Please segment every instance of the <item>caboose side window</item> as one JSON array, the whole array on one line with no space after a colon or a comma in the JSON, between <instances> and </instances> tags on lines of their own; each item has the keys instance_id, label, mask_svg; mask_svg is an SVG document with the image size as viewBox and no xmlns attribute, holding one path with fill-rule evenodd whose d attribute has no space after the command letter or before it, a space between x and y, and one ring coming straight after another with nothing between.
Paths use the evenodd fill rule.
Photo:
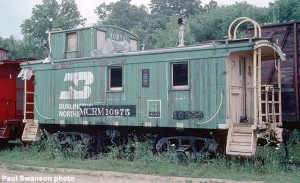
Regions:
<instances>
[{"instance_id":1,"label":"caboose side window","mask_svg":"<svg viewBox=\"0 0 300 183\"><path fill-rule=\"evenodd\" d=\"M138 43L137 45L137 40L131 39L130 40L130 51L137 51Z\"/></svg>"},{"instance_id":2,"label":"caboose side window","mask_svg":"<svg viewBox=\"0 0 300 183\"><path fill-rule=\"evenodd\" d=\"M188 62L182 62L178 63L173 63L172 66L172 89L188 89L188 78L189 73Z\"/></svg>"},{"instance_id":3,"label":"caboose side window","mask_svg":"<svg viewBox=\"0 0 300 183\"><path fill-rule=\"evenodd\" d=\"M104 31L98 30L97 31L97 50L102 50L104 46L106 39L106 33Z\"/></svg>"},{"instance_id":4,"label":"caboose side window","mask_svg":"<svg viewBox=\"0 0 300 183\"><path fill-rule=\"evenodd\" d=\"M115 67L110 67L109 70L109 90L112 91L119 91L123 89L122 84L123 83L122 68L121 66L117 66Z\"/></svg>"},{"instance_id":5,"label":"caboose side window","mask_svg":"<svg viewBox=\"0 0 300 183\"><path fill-rule=\"evenodd\" d=\"M67 36L67 51L76 51L77 49L77 37L75 32L71 32L73 33L68 33Z\"/></svg>"},{"instance_id":6,"label":"caboose side window","mask_svg":"<svg viewBox=\"0 0 300 183\"><path fill-rule=\"evenodd\" d=\"M7 58L7 53L0 53L0 60L6 60Z\"/></svg>"}]
</instances>

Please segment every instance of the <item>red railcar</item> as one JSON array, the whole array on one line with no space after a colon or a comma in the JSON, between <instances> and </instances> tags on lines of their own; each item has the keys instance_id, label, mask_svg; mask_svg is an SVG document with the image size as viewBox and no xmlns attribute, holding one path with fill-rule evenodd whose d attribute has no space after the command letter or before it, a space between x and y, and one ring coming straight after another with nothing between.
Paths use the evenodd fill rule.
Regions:
<instances>
[{"instance_id":1,"label":"red railcar","mask_svg":"<svg viewBox=\"0 0 300 183\"><path fill-rule=\"evenodd\" d=\"M28 58L12 60L8 60L8 51L4 49L0 49L1 51L0 56L0 145L6 143L10 140L16 139L21 137L24 127L24 123L22 121L24 117L23 111L24 89L24 81L17 77L21 69L20 68L19 64L24 61L34 60L34 58ZM33 79L29 81L27 83L29 89L33 90ZM28 100L33 100L33 96L32 98Z\"/></svg>"}]
</instances>

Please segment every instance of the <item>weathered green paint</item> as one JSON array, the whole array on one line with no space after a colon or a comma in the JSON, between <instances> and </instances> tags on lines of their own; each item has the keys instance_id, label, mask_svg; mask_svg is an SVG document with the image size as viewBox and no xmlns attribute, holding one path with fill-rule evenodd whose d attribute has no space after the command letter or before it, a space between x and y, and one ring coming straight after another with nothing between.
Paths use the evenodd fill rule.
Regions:
<instances>
[{"instance_id":1,"label":"weathered green paint","mask_svg":"<svg viewBox=\"0 0 300 183\"><path fill-rule=\"evenodd\" d=\"M166 49L119 54L97 57L57 60L53 64L49 63L32 63L29 65L23 64L22 67L31 67L35 72L35 100L37 111L35 111L35 117L41 124L45 123L52 124L97 124L128 126L142 126L151 124L151 126L168 127L201 128L215 129L220 124L226 124L226 69L225 62L229 54L234 51L252 50L253 43L250 41L243 41L241 42L225 42L211 45ZM80 112L77 106L82 104L95 105L136 105L136 117L81 117L74 115ZM186 61L189 63L189 89L185 90L175 90L171 89L171 63ZM123 71L123 91L117 92L108 91L108 83L109 67L113 65L122 65ZM67 91L72 87L78 91L82 91L87 85L91 90L89 97L85 99L60 99L61 91ZM202 111L204 115L204 119L175 120L172 116L174 111ZM92 83L87 83L83 80L79 80L77 85L70 81L64 81L67 73L77 73L84 72L88 78L92 72L93 78ZM149 69L149 87L142 87L142 69ZM161 118L152 118L148 116L149 110L160 110ZM223 94L222 106L216 116L209 122L204 124L200 124L210 119L216 112L221 101L221 94Z\"/></svg>"},{"instance_id":2,"label":"weathered green paint","mask_svg":"<svg viewBox=\"0 0 300 183\"><path fill-rule=\"evenodd\" d=\"M123 29L114 26L102 25L94 25L94 26L64 31L59 31L51 32L50 35L51 58L54 60L67 59L77 58L90 57L92 51L97 49L97 30L103 31L106 33L105 38L106 39L110 38L114 40L119 41L125 40L130 43L130 39L138 40L138 47L139 45L139 41L138 37L134 35ZM67 51L67 33L76 33L77 43L77 47L76 51Z\"/></svg>"}]
</instances>

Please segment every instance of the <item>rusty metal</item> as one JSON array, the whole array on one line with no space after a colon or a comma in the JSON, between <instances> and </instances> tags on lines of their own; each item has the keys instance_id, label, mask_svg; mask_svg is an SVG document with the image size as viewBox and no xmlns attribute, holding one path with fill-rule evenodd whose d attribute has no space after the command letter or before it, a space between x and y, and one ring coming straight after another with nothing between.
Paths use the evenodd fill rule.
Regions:
<instances>
[{"instance_id":1,"label":"rusty metal","mask_svg":"<svg viewBox=\"0 0 300 183\"><path fill-rule=\"evenodd\" d=\"M293 26L289 25L285 34L282 42L280 46L282 48L283 48L286 42L288 36L292 27ZM272 83L273 78L275 71L275 62L272 67L272 69L269 75L267 82L268 85ZM275 32L277 31L273 30L271 34L267 35L271 37L275 34Z\"/></svg>"},{"instance_id":2,"label":"rusty metal","mask_svg":"<svg viewBox=\"0 0 300 183\"><path fill-rule=\"evenodd\" d=\"M294 23L294 32L293 47L294 63L294 87L295 91L296 111L296 118L298 122L299 120L299 86L298 88L299 84L298 67L298 52L297 35L297 23Z\"/></svg>"},{"instance_id":3,"label":"rusty metal","mask_svg":"<svg viewBox=\"0 0 300 183\"><path fill-rule=\"evenodd\" d=\"M164 137L158 140L156 144L156 151L159 152L173 150L177 152L188 152L200 154L208 153L208 154L213 156L216 155L219 144L219 143L214 140L215 139L190 136L173 136L171 137Z\"/></svg>"},{"instance_id":4,"label":"rusty metal","mask_svg":"<svg viewBox=\"0 0 300 183\"><path fill-rule=\"evenodd\" d=\"M287 56L287 62L282 62L281 79L283 85L282 92L282 99L283 113L282 118L285 125L300 125L299 123L294 123L300 121L300 117L299 88L299 65L298 61L299 57L298 44L299 24L300 22L291 22L287 23L283 23L279 24L267 25L262 26L263 35L266 37L271 37L279 40L279 44L282 48L284 52ZM264 73L262 78L262 82L268 84L277 84L276 72L274 68L274 60L271 59L263 65ZM254 31L252 26L248 30L248 35L251 36Z\"/></svg>"}]
</instances>

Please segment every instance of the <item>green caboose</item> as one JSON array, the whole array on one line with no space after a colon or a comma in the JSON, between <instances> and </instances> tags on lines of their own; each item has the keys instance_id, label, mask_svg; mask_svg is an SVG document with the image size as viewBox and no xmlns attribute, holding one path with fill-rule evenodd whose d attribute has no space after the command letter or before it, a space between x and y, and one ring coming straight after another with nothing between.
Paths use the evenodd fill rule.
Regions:
<instances>
[{"instance_id":1,"label":"green caboose","mask_svg":"<svg viewBox=\"0 0 300 183\"><path fill-rule=\"evenodd\" d=\"M102 25L79 29L52 32L50 38L51 54L47 59L23 64L21 68L34 71L35 81L34 119L23 119L28 123L23 135L23 141L34 141L39 139L39 128L52 132L62 131L86 133L95 135L107 131L108 136L112 130L116 131L121 134L135 131L159 134L161 138L184 135L185 139L204 136L210 132L215 133L220 142L226 145L226 154L248 156L255 155L257 137L265 136L270 139L270 129L275 133L275 139L280 141L281 109L280 70L280 61L285 59L279 47L269 39L257 36L253 38L239 39L230 39L219 41L215 41L205 44L150 50L140 50L139 39L131 33L116 27ZM264 85L261 81L261 64L266 60L273 60L277 67L278 85ZM218 136L218 131L229 136ZM160 144L169 142L163 140ZM193 150L193 144L189 144Z\"/></svg>"}]
</instances>

